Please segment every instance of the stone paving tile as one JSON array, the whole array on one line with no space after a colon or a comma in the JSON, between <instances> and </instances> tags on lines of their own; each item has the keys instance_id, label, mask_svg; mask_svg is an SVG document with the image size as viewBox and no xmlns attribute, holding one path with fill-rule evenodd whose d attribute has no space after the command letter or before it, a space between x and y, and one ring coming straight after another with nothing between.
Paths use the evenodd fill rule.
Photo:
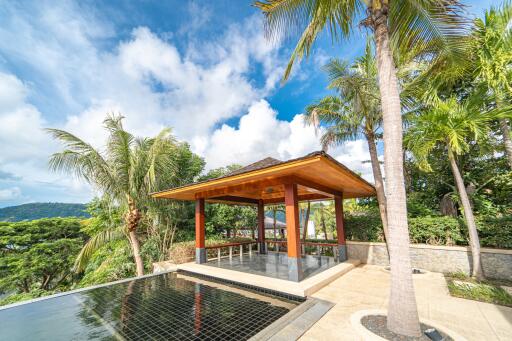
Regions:
<instances>
[{"instance_id":1,"label":"stone paving tile","mask_svg":"<svg viewBox=\"0 0 512 341\"><path fill-rule=\"evenodd\" d=\"M451 297L443 275L438 273L428 273L413 276L419 315L422 318L431 320L453 330L470 340L512 340L512 308ZM361 338L350 325L350 316L356 311L368 309L387 309L389 301L389 273L384 271L382 267L362 265L334 281L330 284L317 292L313 296L333 302L336 305L302 336L301 340L360 340Z\"/></svg>"}]
</instances>

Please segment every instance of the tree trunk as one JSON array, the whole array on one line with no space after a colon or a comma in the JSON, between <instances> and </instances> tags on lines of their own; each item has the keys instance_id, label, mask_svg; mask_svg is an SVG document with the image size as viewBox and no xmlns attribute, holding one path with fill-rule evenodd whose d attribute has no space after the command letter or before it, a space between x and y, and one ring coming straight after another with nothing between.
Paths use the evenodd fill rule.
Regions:
<instances>
[{"instance_id":1,"label":"tree trunk","mask_svg":"<svg viewBox=\"0 0 512 341\"><path fill-rule=\"evenodd\" d=\"M136 235L136 230L131 230L133 231L129 231L129 235L131 244L132 245L133 255L135 262L136 266L136 270L137 276L141 276L144 275L144 268L142 259L140 253L140 246L139 241Z\"/></svg>"},{"instance_id":2,"label":"tree trunk","mask_svg":"<svg viewBox=\"0 0 512 341\"><path fill-rule=\"evenodd\" d=\"M506 155L508 162L510 168L512 169L512 142L510 130L507 120L503 118L499 120L500 126L502 132Z\"/></svg>"},{"instance_id":3,"label":"tree trunk","mask_svg":"<svg viewBox=\"0 0 512 341\"><path fill-rule=\"evenodd\" d=\"M472 276L478 279L483 279L484 275L481 263L480 244L475 221L469 198L466 191L462 177L454 156L450 150L448 153L450 164L455 180L461 203L463 207L464 215L468 229L473 263Z\"/></svg>"},{"instance_id":4,"label":"tree trunk","mask_svg":"<svg viewBox=\"0 0 512 341\"><path fill-rule=\"evenodd\" d=\"M322 212L321 215L321 222L324 234L324 239L327 240L328 240L326 224L325 223L324 212ZM322 207L321 209L323 210L324 208Z\"/></svg>"},{"instance_id":5,"label":"tree trunk","mask_svg":"<svg viewBox=\"0 0 512 341\"><path fill-rule=\"evenodd\" d=\"M366 134L366 138L368 143L371 162L375 185L378 203L383 229L385 239L386 243L386 247L388 247L389 233L387 221L386 204L386 200L383 181L381 170L376 147L375 142L375 137L372 131ZM389 249L388 254L389 256Z\"/></svg>"},{"instance_id":6,"label":"tree trunk","mask_svg":"<svg viewBox=\"0 0 512 341\"><path fill-rule=\"evenodd\" d=\"M306 240L308 236L307 232L309 220L310 212L310 201L307 202L307 207L305 213L304 225L303 236L303 241L307 241Z\"/></svg>"},{"instance_id":7,"label":"tree trunk","mask_svg":"<svg viewBox=\"0 0 512 341\"><path fill-rule=\"evenodd\" d=\"M394 63L389 45L389 34L387 24L387 7L381 2L382 6L378 9L372 9L371 18L375 35L379 86L383 118L383 133L386 181L386 204L389 235L388 246L389 250L391 274L390 296L387 323L387 327L395 333L410 336L419 337L421 333L412 277L412 271L409 250L409 236L403 167L402 132L402 122L398 82Z\"/></svg>"},{"instance_id":8,"label":"tree trunk","mask_svg":"<svg viewBox=\"0 0 512 341\"><path fill-rule=\"evenodd\" d=\"M127 196L128 204L128 211L125 217L126 225L129 233L129 237L132 248L133 255L136 266L136 271L138 277L144 275L144 268L142 259L140 253L140 244L136 234L136 231L141 218L141 215L137 207L135 201L131 197Z\"/></svg>"},{"instance_id":9,"label":"tree trunk","mask_svg":"<svg viewBox=\"0 0 512 341\"><path fill-rule=\"evenodd\" d=\"M274 239L277 239L277 235L276 222L276 215L277 213L275 209L273 209L273 227L274 235Z\"/></svg>"}]
</instances>

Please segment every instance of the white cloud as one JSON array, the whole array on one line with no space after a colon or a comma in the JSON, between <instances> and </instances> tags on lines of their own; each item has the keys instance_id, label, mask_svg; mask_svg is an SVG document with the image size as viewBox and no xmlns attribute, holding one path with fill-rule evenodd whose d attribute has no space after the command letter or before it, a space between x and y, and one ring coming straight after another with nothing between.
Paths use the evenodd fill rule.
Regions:
<instances>
[{"instance_id":1,"label":"white cloud","mask_svg":"<svg viewBox=\"0 0 512 341\"><path fill-rule=\"evenodd\" d=\"M373 175L368 148L367 141L362 139L351 141L347 141L342 145L328 151L333 157L338 161L357 173L367 180L373 183Z\"/></svg>"},{"instance_id":2,"label":"white cloud","mask_svg":"<svg viewBox=\"0 0 512 341\"><path fill-rule=\"evenodd\" d=\"M6 201L16 199L20 197L21 196L21 192L20 188L16 187L12 187L10 188L4 189L0 189L0 201Z\"/></svg>"},{"instance_id":3,"label":"white cloud","mask_svg":"<svg viewBox=\"0 0 512 341\"><path fill-rule=\"evenodd\" d=\"M50 186L56 194L64 193L75 202L91 196L91 191L80 182L63 175L52 174L47 169L48 156L59 147L40 128L51 126L66 129L101 148L106 138L101 125L107 112L121 113L126 117L125 127L136 134L146 136L155 134L165 126L172 126L177 137L191 142L193 149L206 158L209 169L234 163L246 164L270 155L283 160L300 156L320 148L314 129L303 125L301 115L296 115L291 122L280 120L265 98L276 88L288 58L279 55L279 44L269 44L264 35L260 16L253 16L240 23L229 26L224 34L204 40L182 32L189 39L186 49L180 50L174 42L156 34L146 27L136 27L124 41L116 43L107 50L103 48L106 39L114 37L114 29L110 24L99 20L86 8L67 2L58 7L39 2L28 11L14 4L6 5L0 35L2 56L21 63L34 80L29 81L9 73L0 73L0 171L11 173L20 178L16 185L25 194L25 187L42 192ZM335 150L350 155L344 162L365 174L369 168L359 162L368 153L358 143ZM51 114L33 104L34 98L52 108L66 109ZM210 19L206 11L204 16L191 23L190 29L195 30ZM239 126L235 127L221 123L240 116ZM0 183L0 190L8 191L7 185ZM198 11L191 5L190 12ZM260 75L257 82L253 74Z\"/></svg>"},{"instance_id":4,"label":"white cloud","mask_svg":"<svg viewBox=\"0 0 512 341\"><path fill-rule=\"evenodd\" d=\"M0 164L8 162L25 161L31 158L39 158L42 150L48 146L49 139L41 129L45 123L40 112L32 105L26 102L26 98L28 91L26 87L18 78L13 75L0 72L0 114L0 144L2 147L2 151L0 155Z\"/></svg>"},{"instance_id":5,"label":"white cloud","mask_svg":"<svg viewBox=\"0 0 512 341\"><path fill-rule=\"evenodd\" d=\"M272 109L267 101L261 100L251 105L247 114L241 117L238 129L226 124L214 131L210 138L203 139L200 143L195 144L200 147L197 151L207 159L207 168L215 168L235 163L245 165L259 160L269 156L282 160L300 157L314 151L320 150L319 135L323 133L320 129L317 136L313 127L304 125L304 116L301 114L295 115L291 122L277 119L277 111ZM373 181L370 159L367 145L365 140L356 140L347 142L329 151L333 157L354 171L361 174L366 180Z\"/></svg>"}]
</instances>

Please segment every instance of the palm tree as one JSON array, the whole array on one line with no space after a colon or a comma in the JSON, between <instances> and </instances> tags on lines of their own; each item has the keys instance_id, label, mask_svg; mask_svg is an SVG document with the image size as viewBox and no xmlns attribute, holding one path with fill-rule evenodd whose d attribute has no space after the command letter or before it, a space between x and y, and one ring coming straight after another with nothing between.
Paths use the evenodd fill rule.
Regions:
<instances>
[{"instance_id":1,"label":"palm tree","mask_svg":"<svg viewBox=\"0 0 512 341\"><path fill-rule=\"evenodd\" d=\"M437 66L439 60L451 60L464 57L464 51L459 35L463 33L463 24L460 16L461 7L456 0L310 0L265 0L254 3L265 13L267 34L277 39L298 32L302 32L285 72L285 80L289 75L295 60L309 55L317 36L327 27L334 41L349 36L358 17L365 16L362 24L373 32L375 38L379 86L383 119L383 132L387 195L386 199L387 219L390 234L388 244L390 251L391 287L387 325L390 330L396 333L411 336L421 335L412 279L409 251L409 240L406 201L403 170L402 133L402 120L398 82L393 52L407 51L414 47L426 52L432 66Z\"/></svg>"},{"instance_id":2,"label":"palm tree","mask_svg":"<svg viewBox=\"0 0 512 341\"><path fill-rule=\"evenodd\" d=\"M330 82L328 88L337 90L339 96L327 96L316 103L307 107L305 118L306 123L318 126L322 124L327 127L321 138L322 146L325 151L330 146L341 144L347 141L358 139L362 136L366 139L368 146L379 207L383 228L385 240L388 241L389 236L386 211L386 199L384 189L384 184L376 147L376 142L382 122L382 114L380 106L380 98L377 79L377 67L370 40L367 41L364 55L356 60L352 65L337 59L332 60L323 68L327 71Z\"/></svg>"},{"instance_id":3,"label":"palm tree","mask_svg":"<svg viewBox=\"0 0 512 341\"><path fill-rule=\"evenodd\" d=\"M124 129L122 123L123 117L119 115L108 115L103 123L109 134L105 152L101 152L71 133L58 129L46 129L50 134L65 145L65 149L51 156L49 162L50 168L55 171L60 171L71 174L86 181L99 190L113 202L121 208L124 213L124 227L112 226L93 236L82 249L76 263L78 271L83 268L94 251L109 241L127 235L131 246L138 276L143 275L144 271L143 263L140 253L140 243L137 234L137 230L146 209L155 200L150 197L149 193L172 184L171 174L175 174L175 166L174 151L176 147L176 142L168 129L164 129L155 138L136 138Z\"/></svg>"},{"instance_id":4,"label":"palm tree","mask_svg":"<svg viewBox=\"0 0 512 341\"><path fill-rule=\"evenodd\" d=\"M304 208L300 211L304 213L302 214L301 212L301 217L303 217L302 221L303 223L303 233L302 240L305 242L308 236L307 231L308 233L308 226L310 218L311 201L307 201Z\"/></svg>"},{"instance_id":5,"label":"palm tree","mask_svg":"<svg viewBox=\"0 0 512 341\"><path fill-rule=\"evenodd\" d=\"M469 233L473 264L472 276L482 280L484 276L481 263L480 250L480 244L473 211L462 175L457 163L457 156L465 153L469 150L470 144L487 136L490 129L490 123L494 120L510 116L507 112L496 109L487 111L482 110L484 94L478 93L460 103L454 96L444 101L435 97L427 111L410 119L410 126L406 138L406 144L413 153L422 169L432 171L427 159L430 153L434 148L442 146L447 149L447 155L453 175Z\"/></svg>"},{"instance_id":6,"label":"palm tree","mask_svg":"<svg viewBox=\"0 0 512 341\"><path fill-rule=\"evenodd\" d=\"M503 107L505 101L512 91L512 34L510 24L512 17L512 4L507 0L501 8L492 7L485 12L484 19L479 18L475 20L475 28L472 35L473 41L474 71L477 78L493 93L495 102L498 107ZM509 166L512 170L512 142L509 124L507 119L503 118L499 120L505 151Z\"/></svg>"},{"instance_id":7,"label":"palm tree","mask_svg":"<svg viewBox=\"0 0 512 341\"><path fill-rule=\"evenodd\" d=\"M315 221L315 226L321 226L322 230L324 234L324 240L328 240L327 224L333 223L334 217L334 213L333 206L324 202L319 202L314 205L314 215L313 217Z\"/></svg>"}]
</instances>

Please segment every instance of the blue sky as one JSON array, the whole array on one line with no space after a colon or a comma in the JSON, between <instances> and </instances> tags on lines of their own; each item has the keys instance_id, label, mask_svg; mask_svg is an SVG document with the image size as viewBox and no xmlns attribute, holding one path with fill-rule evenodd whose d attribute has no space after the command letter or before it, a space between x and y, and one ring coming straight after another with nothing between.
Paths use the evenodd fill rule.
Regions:
<instances>
[{"instance_id":1,"label":"blue sky","mask_svg":"<svg viewBox=\"0 0 512 341\"><path fill-rule=\"evenodd\" d=\"M290 81L282 86L279 81L294 41L270 43L263 34L262 17L249 1L218 0L214 1L132 1L0 1L0 168L0 207L35 201L86 202L95 194L94 189L83 182L66 175L48 172L47 158L60 147L43 132L43 127L56 127L69 130L101 149L105 135L100 125L107 112L120 112L126 117L125 124L128 129L141 136L155 135L164 126L171 126L178 138L189 142L193 150L205 158L208 169L235 162L245 164L270 155L282 159L297 157L319 148L314 130L302 124L302 113L306 105L326 94L326 80L320 69L332 56L352 60L360 53L365 41L365 32L357 28L349 42L333 46L328 36L322 36L311 57L296 68ZM363 140L348 143L331 151L334 157L371 180L367 151ZM497 1L468 1L468 12L473 16Z\"/></svg>"}]
</instances>

